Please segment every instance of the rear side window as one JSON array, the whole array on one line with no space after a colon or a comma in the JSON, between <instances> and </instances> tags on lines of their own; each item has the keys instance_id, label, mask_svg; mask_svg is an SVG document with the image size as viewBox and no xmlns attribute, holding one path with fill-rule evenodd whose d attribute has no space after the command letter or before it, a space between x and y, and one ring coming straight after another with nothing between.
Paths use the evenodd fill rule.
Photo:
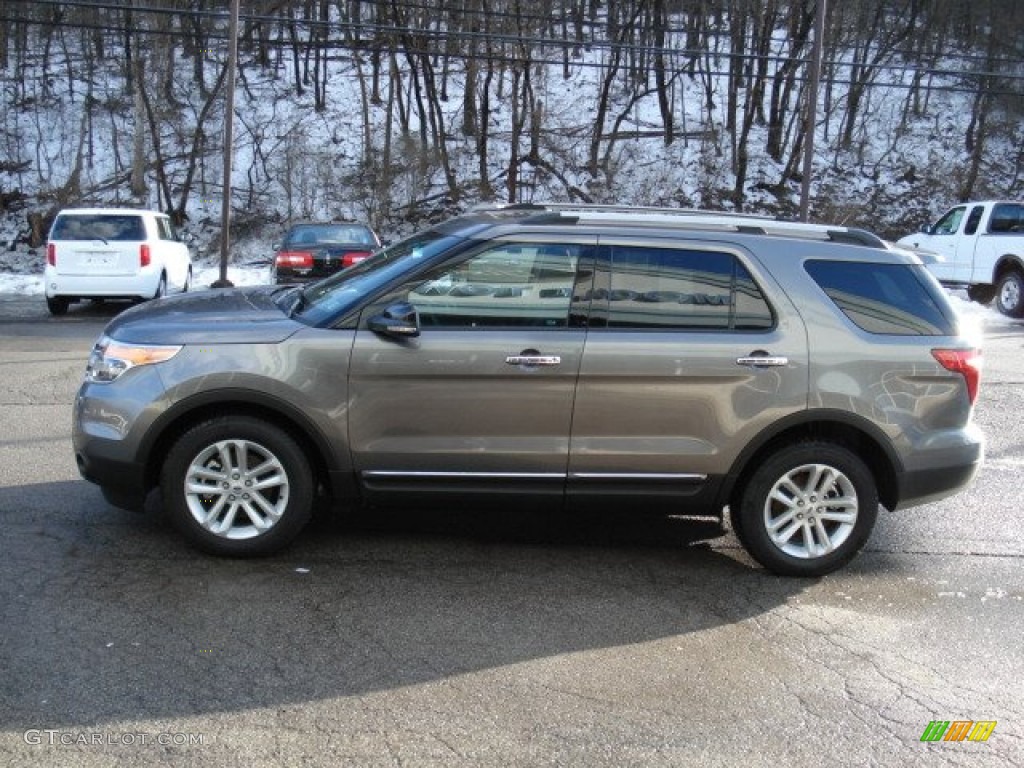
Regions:
<instances>
[{"instance_id":1,"label":"rear side window","mask_svg":"<svg viewBox=\"0 0 1024 768\"><path fill-rule=\"evenodd\" d=\"M997 234L1018 233L1024 231L1024 205L1012 203L995 204L989 224L989 232Z\"/></svg>"},{"instance_id":2,"label":"rear side window","mask_svg":"<svg viewBox=\"0 0 1024 768\"><path fill-rule=\"evenodd\" d=\"M861 329L870 333L886 335L910 335L947 336L957 334L955 316L941 291L925 272L925 268L919 265L887 264L815 260L807 262L804 268L842 312Z\"/></svg>"},{"instance_id":3,"label":"rear side window","mask_svg":"<svg viewBox=\"0 0 1024 768\"><path fill-rule=\"evenodd\" d=\"M178 239L177 235L169 218L163 217L156 218L159 239L170 241L177 241Z\"/></svg>"},{"instance_id":4,"label":"rear side window","mask_svg":"<svg viewBox=\"0 0 1024 768\"><path fill-rule=\"evenodd\" d=\"M113 214L79 215L58 215L48 239L56 241L71 241L94 240L111 241L146 241L146 232L142 217L129 214Z\"/></svg>"},{"instance_id":5,"label":"rear side window","mask_svg":"<svg viewBox=\"0 0 1024 768\"><path fill-rule=\"evenodd\" d=\"M594 299L606 306L607 322L602 324L612 328L632 328L692 330L763 330L773 327L774 319L770 308L750 274L731 252L640 246L611 246L610 280L599 279ZM607 270L606 253L602 257L602 271Z\"/></svg>"}]
</instances>

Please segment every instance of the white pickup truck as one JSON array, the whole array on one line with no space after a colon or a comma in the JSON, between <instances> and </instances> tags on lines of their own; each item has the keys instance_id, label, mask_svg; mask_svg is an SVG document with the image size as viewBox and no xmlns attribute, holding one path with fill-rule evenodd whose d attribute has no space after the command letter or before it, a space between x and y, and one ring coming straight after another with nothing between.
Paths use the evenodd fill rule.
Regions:
<instances>
[{"instance_id":1,"label":"white pickup truck","mask_svg":"<svg viewBox=\"0 0 1024 768\"><path fill-rule=\"evenodd\" d=\"M966 202L951 208L934 224L923 227L921 232L900 239L898 244L937 254L942 260L927 263L928 269L947 287L966 288L969 298L980 303L988 303L994 299L999 312L1014 318L1024 317L1024 202L1000 201Z\"/></svg>"}]
</instances>

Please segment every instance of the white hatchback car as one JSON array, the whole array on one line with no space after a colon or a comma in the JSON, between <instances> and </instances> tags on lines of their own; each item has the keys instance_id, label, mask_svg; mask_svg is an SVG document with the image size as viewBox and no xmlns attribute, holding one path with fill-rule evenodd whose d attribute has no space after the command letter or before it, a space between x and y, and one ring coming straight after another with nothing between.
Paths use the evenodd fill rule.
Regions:
<instances>
[{"instance_id":1,"label":"white hatchback car","mask_svg":"<svg viewBox=\"0 0 1024 768\"><path fill-rule=\"evenodd\" d=\"M114 208L62 210L55 219L48 236L45 273L45 293L49 311L55 315L65 314L70 304L84 298L145 300L187 291L192 281L192 261L188 247L179 238L168 216L157 211Z\"/></svg>"}]
</instances>

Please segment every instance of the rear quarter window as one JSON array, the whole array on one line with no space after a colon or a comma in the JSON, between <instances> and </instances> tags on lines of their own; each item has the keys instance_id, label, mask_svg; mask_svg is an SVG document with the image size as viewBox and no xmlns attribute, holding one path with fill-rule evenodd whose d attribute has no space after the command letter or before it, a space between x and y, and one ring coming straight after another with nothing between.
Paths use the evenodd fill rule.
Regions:
<instances>
[{"instance_id":1,"label":"rear quarter window","mask_svg":"<svg viewBox=\"0 0 1024 768\"><path fill-rule=\"evenodd\" d=\"M907 335L948 336L957 334L956 316L941 290L920 265L812 260L805 263L805 269L832 301L853 323L866 332L884 335Z\"/></svg>"}]
</instances>

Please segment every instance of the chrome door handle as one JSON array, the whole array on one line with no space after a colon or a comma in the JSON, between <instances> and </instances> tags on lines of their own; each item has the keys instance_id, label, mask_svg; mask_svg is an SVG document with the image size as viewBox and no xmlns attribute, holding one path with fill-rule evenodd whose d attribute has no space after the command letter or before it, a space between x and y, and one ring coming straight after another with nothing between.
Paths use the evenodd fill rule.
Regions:
<instances>
[{"instance_id":1,"label":"chrome door handle","mask_svg":"<svg viewBox=\"0 0 1024 768\"><path fill-rule=\"evenodd\" d=\"M783 356L761 355L749 355L751 356L740 357L735 360L737 365L753 367L781 367L789 365L788 357Z\"/></svg>"},{"instance_id":2,"label":"chrome door handle","mask_svg":"<svg viewBox=\"0 0 1024 768\"><path fill-rule=\"evenodd\" d=\"M516 355L512 356L507 356L505 362L510 365L519 366L555 366L560 365L561 361L560 356L537 355Z\"/></svg>"}]
</instances>

